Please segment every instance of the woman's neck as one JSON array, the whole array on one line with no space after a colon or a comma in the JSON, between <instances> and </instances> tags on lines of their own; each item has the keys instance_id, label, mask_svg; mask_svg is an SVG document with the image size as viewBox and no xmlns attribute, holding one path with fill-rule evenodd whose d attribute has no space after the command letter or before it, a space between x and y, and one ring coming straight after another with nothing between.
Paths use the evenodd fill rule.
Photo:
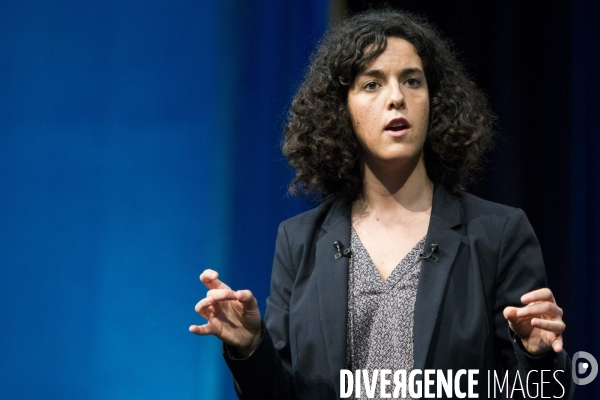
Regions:
<instances>
[{"instance_id":1,"label":"woman's neck","mask_svg":"<svg viewBox=\"0 0 600 400\"><path fill-rule=\"evenodd\" d=\"M364 186L363 195L353 203L353 215L358 218L373 217L380 219L395 220L402 217L408 213L430 213L433 196L433 184L427 175L422 154L419 159L411 165L404 165L397 168L381 167L367 163L363 163L363 180Z\"/></svg>"}]
</instances>

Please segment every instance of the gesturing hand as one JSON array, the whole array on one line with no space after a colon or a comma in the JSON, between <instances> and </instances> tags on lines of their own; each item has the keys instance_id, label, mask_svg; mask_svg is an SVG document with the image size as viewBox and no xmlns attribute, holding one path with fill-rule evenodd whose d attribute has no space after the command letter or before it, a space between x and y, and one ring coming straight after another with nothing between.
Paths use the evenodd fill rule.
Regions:
<instances>
[{"instance_id":1,"label":"gesturing hand","mask_svg":"<svg viewBox=\"0 0 600 400\"><path fill-rule=\"evenodd\" d=\"M508 320L509 325L516 335L520 337L524 347L530 354L538 356L552 350L558 353L562 351L563 342L562 333L566 327L562 319L563 311L557 305L551 291L547 288L543 288L524 294L521 298L521 302L527 306L521 308L513 307L506 307L503 312L504 317Z\"/></svg>"},{"instance_id":2,"label":"gesturing hand","mask_svg":"<svg viewBox=\"0 0 600 400\"><path fill-rule=\"evenodd\" d=\"M208 269L200 275L200 280L210 289L205 298L198 302L195 307L197 313L207 319L207 323L203 325L193 325L189 327L190 332L200 335L214 335L227 344L236 348L242 357L248 356L258 343L260 339L261 329L261 318L256 299L249 290L232 291L226 284L218 280L218 272Z\"/></svg>"}]
</instances>

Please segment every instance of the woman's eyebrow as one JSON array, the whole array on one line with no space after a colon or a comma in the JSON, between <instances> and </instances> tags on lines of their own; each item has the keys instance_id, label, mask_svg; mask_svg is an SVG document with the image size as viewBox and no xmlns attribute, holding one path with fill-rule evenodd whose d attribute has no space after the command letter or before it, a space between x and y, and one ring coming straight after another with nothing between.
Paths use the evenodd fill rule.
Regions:
<instances>
[{"instance_id":1,"label":"woman's eyebrow","mask_svg":"<svg viewBox=\"0 0 600 400\"><path fill-rule=\"evenodd\" d=\"M366 70L362 72L357 76L362 76L377 77L382 76L385 74L380 70Z\"/></svg>"},{"instance_id":2,"label":"woman's eyebrow","mask_svg":"<svg viewBox=\"0 0 600 400\"><path fill-rule=\"evenodd\" d=\"M414 74L424 74L423 70L417 67L412 67L410 68L406 68L402 70L401 75L402 76Z\"/></svg>"},{"instance_id":3,"label":"woman's eyebrow","mask_svg":"<svg viewBox=\"0 0 600 400\"><path fill-rule=\"evenodd\" d=\"M358 74L358 76L380 77L381 76L385 75L383 71L375 69L371 69L373 70L366 70ZM410 68L405 68L401 71L400 76L403 76L413 74L424 74L423 72L420 68L416 67L408 67Z\"/></svg>"}]
</instances>

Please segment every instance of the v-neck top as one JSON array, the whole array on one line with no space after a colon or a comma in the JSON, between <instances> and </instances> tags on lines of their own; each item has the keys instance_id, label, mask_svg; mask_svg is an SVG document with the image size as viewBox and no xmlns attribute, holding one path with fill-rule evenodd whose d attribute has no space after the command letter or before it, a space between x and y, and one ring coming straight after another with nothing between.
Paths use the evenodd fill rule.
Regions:
<instances>
[{"instance_id":1,"label":"v-neck top","mask_svg":"<svg viewBox=\"0 0 600 400\"><path fill-rule=\"evenodd\" d=\"M370 371L370 378L374 369L403 370L407 371L407 377L413 367L413 341L414 311L421 261L419 256L424 247L426 236L419 241L398 264L384 282L353 226L351 232L351 246L352 252L349 263L348 311L347 326L347 357L349 369L354 370L360 369ZM364 388L361 392L363 398L367 398ZM374 394L379 395L379 384ZM388 387L388 394L392 391Z\"/></svg>"}]
</instances>

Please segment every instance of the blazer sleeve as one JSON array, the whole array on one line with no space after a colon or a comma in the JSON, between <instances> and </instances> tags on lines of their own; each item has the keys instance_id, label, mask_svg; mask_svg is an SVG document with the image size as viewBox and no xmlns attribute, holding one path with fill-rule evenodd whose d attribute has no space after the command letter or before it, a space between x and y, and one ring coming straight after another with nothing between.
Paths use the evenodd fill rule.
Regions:
<instances>
[{"instance_id":1,"label":"blazer sleeve","mask_svg":"<svg viewBox=\"0 0 600 400\"><path fill-rule=\"evenodd\" d=\"M511 306L523 307L519 297L526 293L546 286L545 270L539 243L529 222L523 211L517 208L509 217L504 230L499 257L496 296L494 310L497 340L500 344L497 348L497 356L501 362L503 369L509 370L511 386L517 373L523 384L524 391L515 391L515 395L524 393L524 398L529 398L526 390L528 372L536 370L534 377L530 383L529 393L533 399L542 394L534 394L540 389L530 384L535 383L539 384L541 376L539 372L543 370L552 371L545 374L544 381L550 383L544 386L544 396L554 396L565 399L572 398L574 387L571 378L570 359L564 350L558 354L552 351L538 357L531 356L524 348L520 339L507 326L507 322L503 315L504 307Z\"/></svg>"},{"instance_id":2,"label":"blazer sleeve","mask_svg":"<svg viewBox=\"0 0 600 400\"><path fill-rule=\"evenodd\" d=\"M262 328L262 337L258 346L250 356L244 359L235 359L224 344L223 354L226 362L232 373L237 394L240 399L291 400L296 399L292 372L289 333L289 305L295 277L287 234L284 221L280 224L277 237L271 283L270 295L267 300L267 307Z\"/></svg>"}]
</instances>

